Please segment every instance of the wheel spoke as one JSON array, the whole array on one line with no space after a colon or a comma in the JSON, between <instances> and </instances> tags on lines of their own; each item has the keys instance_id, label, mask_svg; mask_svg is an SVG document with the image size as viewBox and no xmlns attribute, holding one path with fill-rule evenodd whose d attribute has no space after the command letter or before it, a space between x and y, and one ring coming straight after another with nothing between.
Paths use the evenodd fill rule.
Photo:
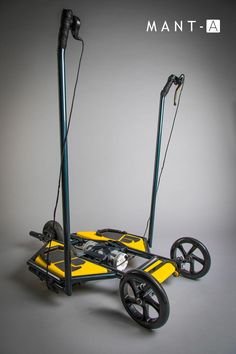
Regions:
<instances>
[{"instance_id":1,"label":"wheel spoke","mask_svg":"<svg viewBox=\"0 0 236 354\"><path fill-rule=\"evenodd\" d=\"M194 244L188 252L187 251L187 256L191 255L197 248L196 244L195 246Z\"/></svg>"},{"instance_id":2,"label":"wheel spoke","mask_svg":"<svg viewBox=\"0 0 236 354\"><path fill-rule=\"evenodd\" d=\"M158 313L158 315L160 311L160 307L159 303L157 303L151 296L147 296L149 297L146 297L145 302L149 305L153 307Z\"/></svg>"},{"instance_id":3,"label":"wheel spoke","mask_svg":"<svg viewBox=\"0 0 236 354\"><path fill-rule=\"evenodd\" d=\"M203 259L199 257L194 254L192 254L192 258L196 261L202 264L203 266L205 263L204 259Z\"/></svg>"},{"instance_id":4,"label":"wheel spoke","mask_svg":"<svg viewBox=\"0 0 236 354\"><path fill-rule=\"evenodd\" d=\"M149 307L147 303L145 302L142 307L143 307L143 317L144 321L148 322L150 320L149 313Z\"/></svg>"},{"instance_id":5,"label":"wheel spoke","mask_svg":"<svg viewBox=\"0 0 236 354\"><path fill-rule=\"evenodd\" d=\"M194 262L192 261L190 261L190 273L193 274L195 273L194 266Z\"/></svg>"},{"instance_id":6,"label":"wheel spoke","mask_svg":"<svg viewBox=\"0 0 236 354\"><path fill-rule=\"evenodd\" d=\"M180 246L179 244L177 248L180 250L184 257L186 257L187 254L182 244L180 244Z\"/></svg>"},{"instance_id":7,"label":"wheel spoke","mask_svg":"<svg viewBox=\"0 0 236 354\"><path fill-rule=\"evenodd\" d=\"M146 284L142 289L142 297L144 297L144 298L149 295L150 295L151 288L150 285Z\"/></svg>"},{"instance_id":8,"label":"wheel spoke","mask_svg":"<svg viewBox=\"0 0 236 354\"><path fill-rule=\"evenodd\" d=\"M135 296L136 298L137 296L138 295L140 290L138 288L136 281L134 279L130 279L128 282L128 283L132 289Z\"/></svg>"},{"instance_id":9,"label":"wheel spoke","mask_svg":"<svg viewBox=\"0 0 236 354\"><path fill-rule=\"evenodd\" d=\"M135 298L128 295L127 294L124 298L125 302L129 305L134 304L136 304L136 299Z\"/></svg>"}]
</instances>

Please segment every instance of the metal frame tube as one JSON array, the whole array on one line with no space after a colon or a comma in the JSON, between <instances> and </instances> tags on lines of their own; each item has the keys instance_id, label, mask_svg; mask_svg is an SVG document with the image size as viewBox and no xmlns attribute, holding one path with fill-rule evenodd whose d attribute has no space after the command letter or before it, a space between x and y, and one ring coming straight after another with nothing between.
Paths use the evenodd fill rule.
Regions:
<instances>
[{"instance_id":1,"label":"metal frame tube","mask_svg":"<svg viewBox=\"0 0 236 354\"><path fill-rule=\"evenodd\" d=\"M158 185L159 170L160 158L161 145L162 131L163 123L164 109L165 97L161 91L160 97L159 110L158 121L157 134L156 145L155 160L154 167L153 184L152 191L151 206L149 224L148 243L150 247L152 246L153 238L154 223L155 217L156 200Z\"/></svg>"},{"instance_id":2,"label":"metal frame tube","mask_svg":"<svg viewBox=\"0 0 236 354\"><path fill-rule=\"evenodd\" d=\"M70 216L69 193L69 184L68 161L68 148L66 139L67 137L67 117L66 94L66 85L65 62L65 49L58 47L58 74L59 96L59 108L60 130L61 161L61 174L62 196L63 225L64 233L64 251L65 273L65 292L68 296L72 294L71 269L71 253L70 230Z\"/></svg>"}]
</instances>

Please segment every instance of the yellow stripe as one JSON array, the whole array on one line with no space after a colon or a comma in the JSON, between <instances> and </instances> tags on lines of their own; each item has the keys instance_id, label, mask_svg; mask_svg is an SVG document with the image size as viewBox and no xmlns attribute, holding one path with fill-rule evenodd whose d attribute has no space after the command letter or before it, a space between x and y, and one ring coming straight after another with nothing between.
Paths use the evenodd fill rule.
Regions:
<instances>
[{"instance_id":1,"label":"yellow stripe","mask_svg":"<svg viewBox=\"0 0 236 354\"><path fill-rule=\"evenodd\" d=\"M156 261L146 268L145 269L144 268L145 272L148 272L156 266L161 263L162 263L162 260L158 260Z\"/></svg>"},{"instance_id":2,"label":"yellow stripe","mask_svg":"<svg viewBox=\"0 0 236 354\"><path fill-rule=\"evenodd\" d=\"M170 262L165 263L156 270L152 272L150 271L153 269L158 265L164 262L161 260L157 260L145 269L143 270L146 272L150 272L150 275L154 277L159 283L162 283L174 273L175 273L176 269L174 265Z\"/></svg>"}]
</instances>

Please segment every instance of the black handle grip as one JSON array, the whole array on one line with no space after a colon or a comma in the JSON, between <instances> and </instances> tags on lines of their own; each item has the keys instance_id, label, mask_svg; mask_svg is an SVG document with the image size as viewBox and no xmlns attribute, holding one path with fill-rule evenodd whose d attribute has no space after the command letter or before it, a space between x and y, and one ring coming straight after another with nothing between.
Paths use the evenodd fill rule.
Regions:
<instances>
[{"instance_id":1,"label":"black handle grip","mask_svg":"<svg viewBox=\"0 0 236 354\"><path fill-rule=\"evenodd\" d=\"M175 77L175 75L170 75L168 79L166 84L161 92L162 96L166 96L168 93L171 87L175 80L176 75Z\"/></svg>"},{"instance_id":2,"label":"black handle grip","mask_svg":"<svg viewBox=\"0 0 236 354\"><path fill-rule=\"evenodd\" d=\"M73 20L73 14L72 10L68 9L63 9L61 17L61 23L59 31L58 42L58 47L61 48L65 49L67 45L67 42L69 31L71 28L71 27Z\"/></svg>"},{"instance_id":3,"label":"black handle grip","mask_svg":"<svg viewBox=\"0 0 236 354\"><path fill-rule=\"evenodd\" d=\"M39 239L41 242L44 236L43 234L33 231L31 231L30 230L29 235L38 239Z\"/></svg>"}]
</instances>

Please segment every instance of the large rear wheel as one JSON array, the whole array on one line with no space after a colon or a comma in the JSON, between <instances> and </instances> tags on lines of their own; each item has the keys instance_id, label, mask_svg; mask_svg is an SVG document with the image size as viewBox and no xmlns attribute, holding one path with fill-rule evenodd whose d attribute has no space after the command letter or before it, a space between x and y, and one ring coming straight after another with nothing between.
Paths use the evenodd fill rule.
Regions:
<instances>
[{"instance_id":1,"label":"large rear wheel","mask_svg":"<svg viewBox=\"0 0 236 354\"><path fill-rule=\"evenodd\" d=\"M179 271L181 275L187 278L193 279L197 279L202 277L207 274L210 268L211 262L210 254L206 247L199 241L193 238L189 237L184 237L175 241L171 248L170 255L171 259L173 259L177 264L179 268Z\"/></svg>"},{"instance_id":2,"label":"large rear wheel","mask_svg":"<svg viewBox=\"0 0 236 354\"><path fill-rule=\"evenodd\" d=\"M154 279L151 275L141 270L136 269L127 272L120 282L120 294L122 302L126 310L133 319L142 326L149 329L153 329L158 328L164 325L168 319L169 315L169 302L166 294L161 284Z\"/></svg>"}]
</instances>

